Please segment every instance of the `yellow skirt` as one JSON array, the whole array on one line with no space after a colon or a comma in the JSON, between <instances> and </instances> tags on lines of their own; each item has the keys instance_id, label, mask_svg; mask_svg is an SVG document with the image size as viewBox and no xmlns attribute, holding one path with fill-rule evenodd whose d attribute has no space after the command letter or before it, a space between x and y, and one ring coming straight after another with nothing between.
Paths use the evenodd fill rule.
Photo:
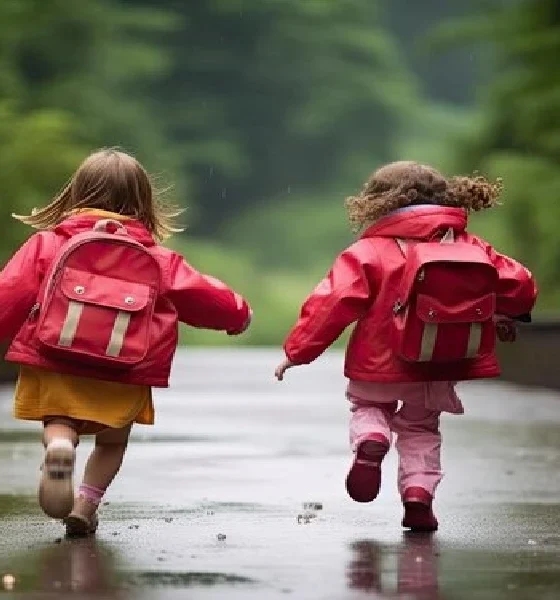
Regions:
<instances>
[{"instance_id":1,"label":"yellow skirt","mask_svg":"<svg viewBox=\"0 0 560 600\"><path fill-rule=\"evenodd\" d=\"M154 424L154 410L151 387L117 383L55 373L41 369L22 366L15 392L14 415L16 419L41 421L47 417L63 417L100 424L112 428L122 428L131 423Z\"/></svg>"}]
</instances>

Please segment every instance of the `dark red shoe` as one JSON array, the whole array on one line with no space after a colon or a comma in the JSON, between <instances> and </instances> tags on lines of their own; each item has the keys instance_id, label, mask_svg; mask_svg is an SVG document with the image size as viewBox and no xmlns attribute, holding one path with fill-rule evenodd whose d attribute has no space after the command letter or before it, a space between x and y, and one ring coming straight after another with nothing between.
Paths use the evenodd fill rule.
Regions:
<instances>
[{"instance_id":1,"label":"dark red shoe","mask_svg":"<svg viewBox=\"0 0 560 600\"><path fill-rule=\"evenodd\" d=\"M382 434L377 435L373 435L368 439L363 441L359 446L355 454L355 458L346 480L346 488L350 497L357 502L365 503L373 501L377 496L379 492L381 483L381 463L388 451L390 445L388 440Z\"/></svg>"},{"instance_id":2,"label":"dark red shoe","mask_svg":"<svg viewBox=\"0 0 560 600\"><path fill-rule=\"evenodd\" d=\"M438 530L438 522L433 512L432 507L433 497L424 489L420 487L411 487L404 492L403 501L405 511L402 526L416 532L432 532Z\"/></svg>"}]
</instances>

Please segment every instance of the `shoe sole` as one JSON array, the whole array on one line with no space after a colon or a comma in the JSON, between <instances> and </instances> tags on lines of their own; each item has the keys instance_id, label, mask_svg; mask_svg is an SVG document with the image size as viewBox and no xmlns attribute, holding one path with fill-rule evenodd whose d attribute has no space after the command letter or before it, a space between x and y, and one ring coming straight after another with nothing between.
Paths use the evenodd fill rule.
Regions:
<instances>
[{"instance_id":1,"label":"shoe sole","mask_svg":"<svg viewBox=\"0 0 560 600\"><path fill-rule=\"evenodd\" d=\"M64 523L66 527L66 535L69 537L84 537L95 534L97 527L97 522L92 523L87 519L79 515L71 514L64 519Z\"/></svg>"},{"instance_id":2,"label":"shoe sole","mask_svg":"<svg viewBox=\"0 0 560 600\"><path fill-rule=\"evenodd\" d=\"M73 476L75 457L75 450L70 448L47 448L44 461L38 495L41 508L50 518L63 519L69 515L73 507L74 499Z\"/></svg>"},{"instance_id":3,"label":"shoe sole","mask_svg":"<svg viewBox=\"0 0 560 600\"><path fill-rule=\"evenodd\" d=\"M346 488L349 495L355 502L366 503L371 502L376 499L380 489L381 483L381 463L388 451L388 446L380 442L367 440L363 442L357 449L355 458L346 480Z\"/></svg>"}]
</instances>

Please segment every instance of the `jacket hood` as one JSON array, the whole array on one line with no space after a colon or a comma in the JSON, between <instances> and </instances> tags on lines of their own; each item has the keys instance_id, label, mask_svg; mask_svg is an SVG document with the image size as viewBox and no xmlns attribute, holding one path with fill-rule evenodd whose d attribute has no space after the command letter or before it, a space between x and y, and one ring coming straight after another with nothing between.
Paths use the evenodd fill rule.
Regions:
<instances>
[{"instance_id":1,"label":"jacket hood","mask_svg":"<svg viewBox=\"0 0 560 600\"><path fill-rule=\"evenodd\" d=\"M68 238L78 234L92 230L96 222L103 219L112 219L121 222L131 237L146 247L154 246L155 242L152 236L142 223L134 219L111 213L99 211L84 213L77 214L69 217L55 227L54 232L58 235Z\"/></svg>"},{"instance_id":2,"label":"jacket hood","mask_svg":"<svg viewBox=\"0 0 560 600\"><path fill-rule=\"evenodd\" d=\"M381 237L386 237L410 239L431 239L439 233L443 233L451 228L458 234L466 230L468 220L466 211L461 208L446 207L440 206L419 205L397 210L385 216L372 225L363 233L362 238Z\"/></svg>"}]
</instances>

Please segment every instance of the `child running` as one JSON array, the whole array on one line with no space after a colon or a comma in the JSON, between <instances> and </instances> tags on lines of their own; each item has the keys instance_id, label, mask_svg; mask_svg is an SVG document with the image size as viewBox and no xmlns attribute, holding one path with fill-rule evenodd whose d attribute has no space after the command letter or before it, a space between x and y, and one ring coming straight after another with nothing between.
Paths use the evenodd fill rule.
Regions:
<instances>
[{"instance_id":1,"label":"child running","mask_svg":"<svg viewBox=\"0 0 560 600\"><path fill-rule=\"evenodd\" d=\"M156 243L178 231L173 222L180 212L158 200L145 170L132 156L112 149L96 152L86 159L60 194L49 205L28 215L15 218L39 230L26 242L0 273L0 339L12 339L6 358L20 365L14 412L16 419L42 421L45 452L38 498L43 511L52 518L64 519L68 535L88 535L97 529L97 507L121 466L133 423L154 424L151 386L166 387L178 339L178 321L194 327L222 330L233 336L242 333L250 324L251 310L243 299L219 281L196 271L180 256ZM78 494L74 498L73 477L75 450L81 435L95 435L95 447L89 458Z\"/></svg>"},{"instance_id":2,"label":"child running","mask_svg":"<svg viewBox=\"0 0 560 600\"><path fill-rule=\"evenodd\" d=\"M495 351L496 336L503 341L515 340L515 320L528 321L538 293L530 271L514 260L495 251L490 244L466 231L469 213L496 206L502 187L479 176L446 178L432 167L405 161L388 164L375 172L358 195L345 200L351 223L363 232L360 239L340 254L329 273L302 306L301 316L285 342L286 359L276 368L276 377L281 381L287 368L310 363L322 354L352 322L357 322L347 348L345 374L349 381L346 394L351 405L350 440L355 457L345 483L349 496L357 502L371 502L378 496L381 482L381 464L396 433L399 458L399 490L404 506L403 527L418 531L434 531L439 526L431 505L441 477L439 420L442 412L461 414L464 409L454 389L457 381L496 377L500 373Z\"/></svg>"}]
</instances>

